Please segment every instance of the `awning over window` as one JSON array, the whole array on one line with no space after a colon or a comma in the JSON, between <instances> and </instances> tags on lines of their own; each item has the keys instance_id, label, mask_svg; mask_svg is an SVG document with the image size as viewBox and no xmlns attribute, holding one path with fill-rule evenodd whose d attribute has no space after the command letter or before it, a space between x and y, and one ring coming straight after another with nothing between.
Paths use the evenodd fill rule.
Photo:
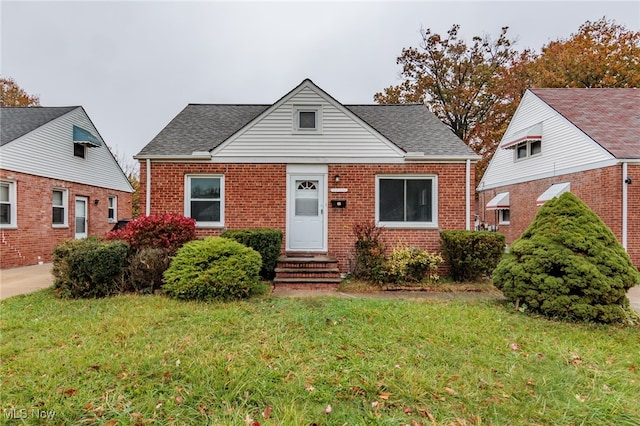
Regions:
<instances>
[{"instance_id":1,"label":"awning over window","mask_svg":"<svg viewBox=\"0 0 640 426\"><path fill-rule=\"evenodd\" d=\"M538 197L537 202L537 206L542 206L545 202L570 190L570 182L554 184L550 187L542 194Z\"/></svg>"},{"instance_id":2,"label":"awning over window","mask_svg":"<svg viewBox=\"0 0 640 426\"><path fill-rule=\"evenodd\" d=\"M73 142L89 146L93 146L97 147L102 145L101 141L90 132L77 126L73 125Z\"/></svg>"},{"instance_id":3,"label":"awning over window","mask_svg":"<svg viewBox=\"0 0 640 426\"><path fill-rule=\"evenodd\" d=\"M504 192L498 194L493 198L486 204L486 210L505 210L510 209L509 192Z\"/></svg>"},{"instance_id":4,"label":"awning over window","mask_svg":"<svg viewBox=\"0 0 640 426\"><path fill-rule=\"evenodd\" d=\"M518 143L526 141L535 140L542 140L542 122L534 125L518 132L512 135L512 136L502 143L501 148L506 149L515 147Z\"/></svg>"}]
</instances>

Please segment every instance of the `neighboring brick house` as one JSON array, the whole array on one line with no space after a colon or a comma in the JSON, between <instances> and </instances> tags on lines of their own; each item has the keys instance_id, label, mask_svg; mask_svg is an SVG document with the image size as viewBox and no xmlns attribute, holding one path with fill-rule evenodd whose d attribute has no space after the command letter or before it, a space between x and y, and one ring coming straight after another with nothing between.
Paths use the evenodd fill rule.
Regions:
<instances>
[{"instance_id":1,"label":"neighboring brick house","mask_svg":"<svg viewBox=\"0 0 640 426\"><path fill-rule=\"evenodd\" d=\"M446 229L469 229L471 225L475 154L423 105L343 105L308 79L271 105L187 105L135 158L140 161L141 181L141 209L148 214L167 212L180 213L197 219L197 235L217 235L224 230L253 227L277 228L284 232L283 251L292 254L324 254L337 260L334 264L343 273L349 270L353 257L354 238L352 228L354 224L374 220L378 226L385 227L388 243L418 246L433 252L439 250L439 231ZM309 277L308 283L321 282Z\"/></svg>"},{"instance_id":2,"label":"neighboring brick house","mask_svg":"<svg viewBox=\"0 0 640 426\"><path fill-rule=\"evenodd\" d=\"M607 224L630 255L635 265L640 267L640 89L562 89L530 89L525 93L501 142L478 187L482 209L480 220L493 229L505 234L508 245L517 239L533 220L539 206L552 197L569 190L583 200Z\"/></svg>"},{"instance_id":3,"label":"neighboring brick house","mask_svg":"<svg viewBox=\"0 0 640 426\"><path fill-rule=\"evenodd\" d=\"M82 107L1 107L0 112L1 127L0 146L0 268L30 265L50 261L54 247L63 240L91 236L104 236L119 219L131 217L132 188L120 167Z\"/></svg>"}]
</instances>

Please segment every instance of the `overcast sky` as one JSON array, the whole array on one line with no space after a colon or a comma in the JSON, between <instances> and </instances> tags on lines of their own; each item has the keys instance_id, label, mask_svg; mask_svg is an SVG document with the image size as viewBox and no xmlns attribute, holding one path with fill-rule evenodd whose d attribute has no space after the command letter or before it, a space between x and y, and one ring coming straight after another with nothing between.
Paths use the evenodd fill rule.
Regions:
<instances>
[{"instance_id":1,"label":"overcast sky","mask_svg":"<svg viewBox=\"0 0 640 426\"><path fill-rule=\"evenodd\" d=\"M473 35L498 35L502 26L509 26L509 36L518 40L516 48L538 50L549 41L570 37L586 20L595 21L605 16L635 31L640 30L640 2L587 1L551 2L530 1L474 2L450 1L388 2L196 2L134 1L14 2L2 0L0 4L1 47L0 75L14 78L27 93L39 95L42 106L83 106L107 144L120 154L130 157L136 154L188 103L273 103L307 77L342 103L373 103L374 93L399 82L399 67L395 62L403 47L418 46L422 27L444 35L453 24L461 24L460 36L469 41Z\"/></svg>"}]
</instances>

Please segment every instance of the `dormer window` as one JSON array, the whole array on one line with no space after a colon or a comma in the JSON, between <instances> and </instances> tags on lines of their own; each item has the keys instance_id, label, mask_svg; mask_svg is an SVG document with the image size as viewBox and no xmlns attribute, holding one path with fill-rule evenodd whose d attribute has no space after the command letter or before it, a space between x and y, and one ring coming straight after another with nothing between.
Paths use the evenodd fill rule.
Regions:
<instances>
[{"instance_id":1,"label":"dormer window","mask_svg":"<svg viewBox=\"0 0 640 426\"><path fill-rule=\"evenodd\" d=\"M86 146L82 144L76 143L74 143L74 155L75 157L84 158L86 157Z\"/></svg>"},{"instance_id":2,"label":"dormer window","mask_svg":"<svg viewBox=\"0 0 640 426\"><path fill-rule=\"evenodd\" d=\"M295 106L294 111L293 124L294 132L300 133L315 132L321 132L322 128L321 120L322 110L320 106Z\"/></svg>"},{"instance_id":3,"label":"dormer window","mask_svg":"<svg viewBox=\"0 0 640 426\"><path fill-rule=\"evenodd\" d=\"M541 140L526 140L528 141L521 142L516 145L515 152L516 160L522 159L535 156L541 154Z\"/></svg>"}]
</instances>

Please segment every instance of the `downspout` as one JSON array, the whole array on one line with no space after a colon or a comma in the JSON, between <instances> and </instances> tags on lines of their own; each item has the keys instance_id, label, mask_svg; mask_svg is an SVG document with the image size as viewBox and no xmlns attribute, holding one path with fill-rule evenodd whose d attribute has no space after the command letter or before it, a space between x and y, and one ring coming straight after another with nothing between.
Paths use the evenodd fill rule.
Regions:
<instances>
[{"instance_id":1,"label":"downspout","mask_svg":"<svg viewBox=\"0 0 640 426\"><path fill-rule=\"evenodd\" d=\"M145 211L145 215L148 216L150 215L151 190L151 161L148 157L146 160L146 197L145 204L146 202Z\"/></svg>"},{"instance_id":2,"label":"downspout","mask_svg":"<svg viewBox=\"0 0 640 426\"><path fill-rule=\"evenodd\" d=\"M466 230L470 230L470 216L471 212L470 203L470 192L471 160L467 159L466 162L466 182L465 193L466 215Z\"/></svg>"},{"instance_id":3,"label":"downspout","mask_svg":"<svg viewBox=\"0 0 640 426\"><path fill-rule=\"evenodd\" d=\"M627 177L627 163L623 161L622 166L622 245L626 252L627 249L627 239L628 235L627 231L628 223L628 200Z\"/></svg>"}]
</instances>

